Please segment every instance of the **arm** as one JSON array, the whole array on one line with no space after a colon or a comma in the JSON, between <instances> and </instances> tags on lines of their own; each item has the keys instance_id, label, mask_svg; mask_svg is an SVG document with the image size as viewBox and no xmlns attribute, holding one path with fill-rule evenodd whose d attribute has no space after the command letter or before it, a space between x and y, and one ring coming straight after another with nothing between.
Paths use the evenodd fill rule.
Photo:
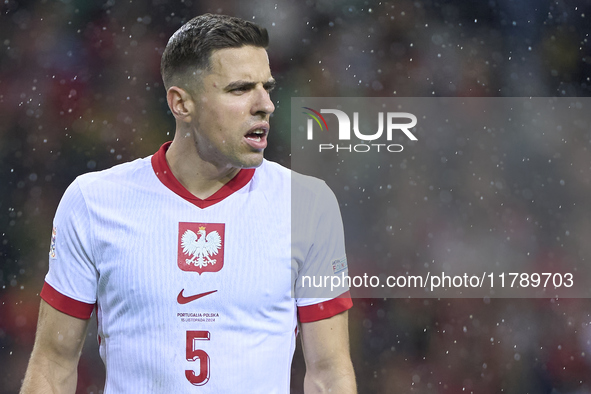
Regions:
<instances>
[{"instance_id":1,"label":"arm","mask_svg":"<svg viewBox=\"0 0 591 394\"><path fill-rule=\"evenodd\" d=\"M304 390L306 394L325 393L353 394L357 393L354 373L349 350L348 323L348 313L345 311L330 318L301 324L301 330L303 349L306 367L306 373L304 381Z\"/></svg>"},{"instance_id":2,"label":"arm","mask_svg":"<svg viewBox=\"0 0 591 394\"><path fill-rule=\"evenodd\" d=\"M21 394L38 393L75 393L77 380L77 367L89 320L79 319L60 312L42 300L40 310L34 347L32 353L22 387Z\"/></svg>"}]
</instances>

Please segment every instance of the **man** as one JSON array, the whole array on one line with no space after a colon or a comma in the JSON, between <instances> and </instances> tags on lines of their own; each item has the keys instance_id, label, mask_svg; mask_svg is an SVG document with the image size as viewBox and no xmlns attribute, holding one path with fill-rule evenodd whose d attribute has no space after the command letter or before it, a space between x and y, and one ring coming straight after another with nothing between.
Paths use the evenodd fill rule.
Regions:
<instances>
[{"instance_id":1,"label":"man","mask_svg":"<svg viewBox=\"0 0 591 394\"><path fill-rule=\"evenodd\" d=\"M347 311L352 305L346 287L328 294L311 292L301 281L303 275L330 276L346 264L341 220L335 197L322 181L296 174L262 158L269 131L269 116L275 110L269 94L275 84L270 72L266 49L268 38L266 30L237 18L208 14L190 20L172 36L162 56L162 72L168 103L176 121L176 136L153 156L80 177L67 189L56 214L50 251L50 266L43 289L37 335L22 392L74 393L77 365L90 314L96 307L100 353L107 370L105 393L289 393L290 368L299 321L307 372L304 383L306 393L356 393L348 343Z\"/></svg>"}]
</instances>

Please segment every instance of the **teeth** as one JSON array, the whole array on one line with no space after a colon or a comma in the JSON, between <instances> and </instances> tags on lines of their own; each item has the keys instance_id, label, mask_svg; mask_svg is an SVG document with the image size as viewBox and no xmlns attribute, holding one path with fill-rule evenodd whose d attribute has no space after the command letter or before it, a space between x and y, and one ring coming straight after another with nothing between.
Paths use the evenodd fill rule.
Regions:
<instances>
[{"instance_id":1,"label":"teeth","mask_svg":"<svg viewBox=\"0 0 591 394\"><path fill-rule=\"evenodd\" d=\"M254 137L249 137L251 136L247 137L248 139L259 142L261 141L261 137L260 136Z\"/></svg>"},{"instance_id":2,"label":"teeth","mask_svg":"<svg viewBox=\"0 0 591 394\"><path fill-rule=\"evenodd\" d=\"M256 130L252 133L257 134L261 135L264 134L264 131L259 129Z\"/></svg>"}]
</instances>

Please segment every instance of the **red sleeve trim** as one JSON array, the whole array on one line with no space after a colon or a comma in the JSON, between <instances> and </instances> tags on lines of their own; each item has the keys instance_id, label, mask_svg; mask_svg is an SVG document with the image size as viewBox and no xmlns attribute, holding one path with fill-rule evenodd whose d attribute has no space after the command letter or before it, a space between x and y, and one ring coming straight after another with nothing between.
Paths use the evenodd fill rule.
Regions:
<instances>
[{"instance_id":1,"label":"red sleeve trim","mask_svg":"<svg viewBox=\"0 0 591 394\"><path fill-rule=\"evenodd\" d=\"M316 304L298 307L299 322L306 323L329 318L347 310L353 306L353 305L349 290L336 298Z\"/></svg>"},{"instance_id":2,"label":"red sleeve trim","mask_svg":"<svg viewBox=\"0 0 591 394\"><path fill-rule=\"evenodd\" d=\"M40 294L41 298L54 308L71 316L82 319L89 319L96 304L89 304L75 300L59 292L46 282L45 282Z\"/></svg>"},{"instance_id":3,"label":"red sleeve trim","mask_svg":"<svg viewBox=\"0 0 591 394\"><path fill-rule=\"evenodd\" d=\"M184 199L202 209L209 207L223 200L249 183L255 173L255 169L241 169L238 174L223 186L215 193L205 199L201 199L195 196L186 189L176 178L170 169L166 159L166 152L172 143L169 141L162 145L160 149L152 156L151 161L154 172L160 181L169 189Z\"/></svg>"}]
</instances>

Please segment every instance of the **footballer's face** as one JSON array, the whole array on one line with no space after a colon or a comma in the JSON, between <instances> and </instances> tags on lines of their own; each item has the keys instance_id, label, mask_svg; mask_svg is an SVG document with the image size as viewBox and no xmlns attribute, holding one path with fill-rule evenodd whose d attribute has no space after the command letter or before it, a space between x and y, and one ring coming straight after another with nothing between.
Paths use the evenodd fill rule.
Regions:
<instances>
[{"instance_id":1,"label":"footballer's face","mask_svg":"<svg viewBox=\"0 0 591 394\"><path fill-rule=\"evenodd\" d=\"M220 168L250 168L259 166L263 159L263 152L267 145L267 138L269 130L269 117L275 108L269 95L275 84L271 75L267 53L264 48L248 46L237 48L229 48L214 51L210 58L210 69L202 78L194 94L195 112L192 123L196 147L200 158Z\"/></svg>"}]
</instances>

